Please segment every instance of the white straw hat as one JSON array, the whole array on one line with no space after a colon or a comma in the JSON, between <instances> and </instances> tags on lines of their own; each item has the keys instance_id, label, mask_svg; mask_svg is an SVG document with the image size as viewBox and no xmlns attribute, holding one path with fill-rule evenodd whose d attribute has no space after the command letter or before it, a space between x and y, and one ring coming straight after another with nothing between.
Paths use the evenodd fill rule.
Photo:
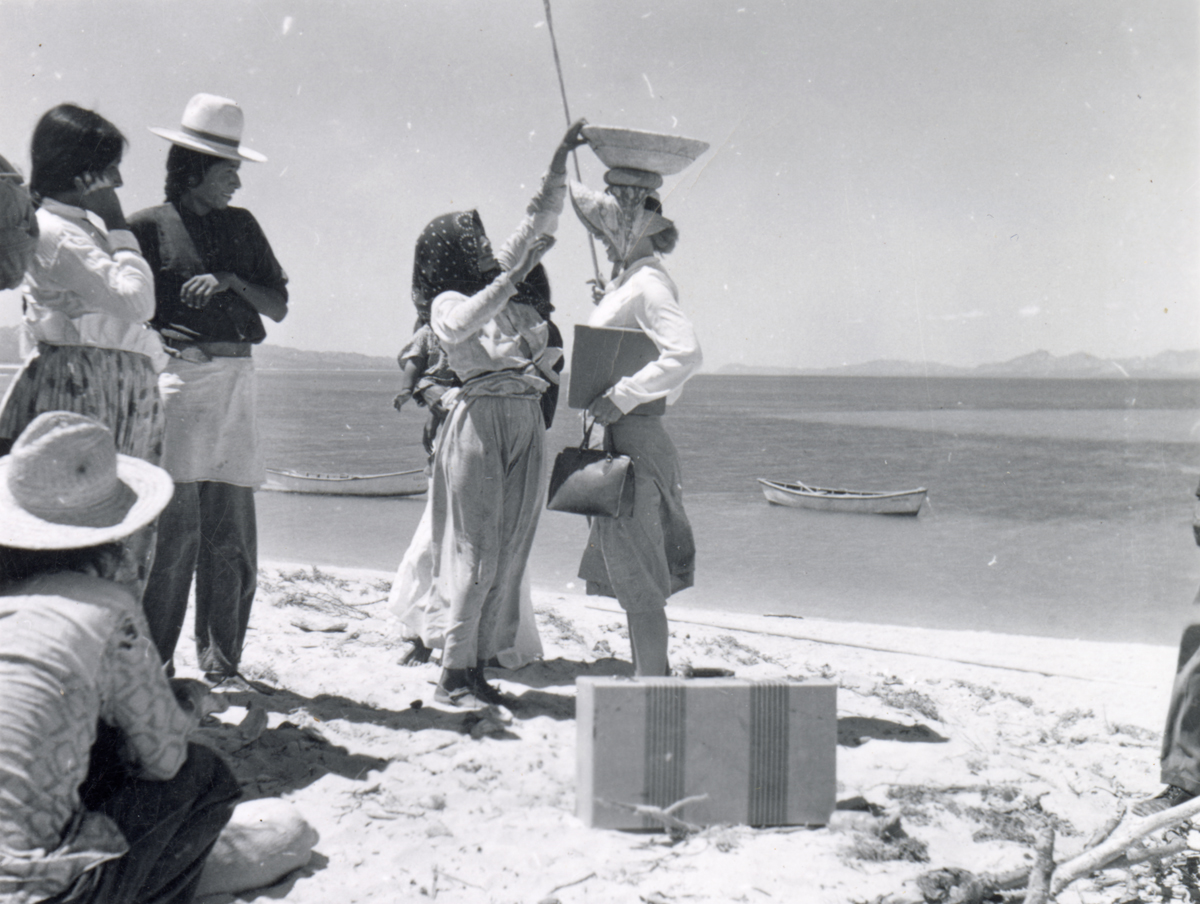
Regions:
<instances>
[{"instance_id":1,"label":"white straw hat","mask_svg":"<svg viewBox=\"0 0 1200 904\"><path fill-rule=\"evenodd\" d=\"M243 112L234 100L200 92L190 99L183 114L180 131L157 128L149 128L151 132L171 142L203 153L228 159L266 162L267 158L258 152L240 146L244 119Z\"/></svg>"},{"instance_id":2,"label":"white straw hat","mask_svg":"<svg viewBox=\"0 0 1200 904\"><path fill-rule=\"evenodd\" d=\"M37 416L15 441L10 454L0 459L0 545L31 550L74 549L104 544L128 536L157 517L173 494L173 483L166 471L140 459L117 453L111 431L100 422L74 412L54 411Z\"/></svg>"}]
</instances>

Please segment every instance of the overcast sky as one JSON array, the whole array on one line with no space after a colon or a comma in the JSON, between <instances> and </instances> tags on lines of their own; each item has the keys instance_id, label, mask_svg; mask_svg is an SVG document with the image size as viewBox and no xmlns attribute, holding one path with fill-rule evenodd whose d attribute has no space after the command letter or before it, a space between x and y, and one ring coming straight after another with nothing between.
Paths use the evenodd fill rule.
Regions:
<instances>
[{"instance_id":1,"label":"overcast sky","mask_svg":"<svg viewBox=\"0 0 1200 904\"><path fill-rule=\"evenodd\" d=\"M890 357L965 365L1009 359L1039 349L1125 358L1200 346L1198 21L1195 0L904 0L558 0L552 11L572 114L596 123L670 132L709 141L713 149L664 186L665 211L680 227L680 244L666 261L699 332L709 370L731 362L816 368ZM202 90L235 98L246 112L245 144L269 156L268 164L243 164L244 187L233 202L256 213L291 279L291 314L268 341L297 347L394 355L411 331L411 247L424 224L438 213L476 207L496 244L514 227L566 124L541 0L0 0L0 152L27 170L29 133L43 111L65 100L95 109L116 123L131 141L123 164L126 211L160 202L166 146L147 126L176 127L189 96ZM564 332L587 316L591 267L586 235L568 209L547 263ZM599 186L604 168L586 147L579 154L585 180ZM18 301L0 293L0 325L18 322Z\"/></svg>"}]
</instances>

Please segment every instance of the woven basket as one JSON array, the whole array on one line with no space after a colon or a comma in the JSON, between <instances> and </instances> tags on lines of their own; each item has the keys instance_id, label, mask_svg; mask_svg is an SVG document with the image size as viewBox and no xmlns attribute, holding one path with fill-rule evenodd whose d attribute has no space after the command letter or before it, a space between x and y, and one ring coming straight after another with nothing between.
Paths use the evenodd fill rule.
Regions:
<instances>
[{"instance_id":1,"label":"woven basket","mask_svg":"<svg viewBox=\"0 0 1200 904\"><path fill-rule=\"evenodd\" d=\"M623 168L647 171L665 175L673 175L682 171L709 148L709 144L695 139L624 128L588 125L584 127L583 134L601 161L610 168Z\"/></svg>"}]
</instances>

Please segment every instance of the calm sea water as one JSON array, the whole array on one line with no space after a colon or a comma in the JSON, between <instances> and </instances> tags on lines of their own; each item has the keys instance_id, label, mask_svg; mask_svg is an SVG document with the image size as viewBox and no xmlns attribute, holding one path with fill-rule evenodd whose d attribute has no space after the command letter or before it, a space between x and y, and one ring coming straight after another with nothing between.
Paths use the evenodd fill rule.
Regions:
<instances>
[{"instance_id":1,"label":"calm sea water","mask_svg":"<svg viewBox=\"0 0 1200 904\"><path fill-rule=\"evenodd\" d=\"M1174 645L1200 580L1200 555L1190 530L1194 492L1200 476L1200 382L699 376L691 381L666 421L683 459L686 501L699 546L697 586L673 598L689 606L872 622ZM391 410L399 372L262 372L260 376L262 428L269 464L309 471L370 473L422 466L423 409ZM300 496L259 493L260 555L266 559L394 570L422 511L424 500ZM930 488L925 510L915 519L810 512L767 505L754 479L758 476L859 489ZM574 572L587 534L584 518L544 510L531 562L533 582L550 590L579 591ZM579 438L578 415L562 406L547 440L548 457Z\"/></svg>"},{"instance_id":2,"label":"calm sea water","mask_svg":"<svg viewBox=\"0 0 1200 904\"><path fill-rule=\"evenodd\" d=\"M1200 382L698 376L692 380L667 421L683 460L686 500L699 550L697 585L674 599L690 606L884 623L1174 644L1200 580L1200 555L1189 527L1200 464L1195 442L1200 432ZM262 372L263 432L271 464L313 471L367 473L421 466L422 409L391 410L396 372L338 373ZM262 493L259 498L263 558L394 569L425 505L422 499L355 499ZM915 519L810 512L767 505L754 478L759 476L860 489L930 488L927 508ZM579 590L574 571L587 534L584 518L544 511L531 561L533 582L549 589ZM578 414L563 407L547 440L548 457L580 436Z\"/></svg>"}]
</instances>

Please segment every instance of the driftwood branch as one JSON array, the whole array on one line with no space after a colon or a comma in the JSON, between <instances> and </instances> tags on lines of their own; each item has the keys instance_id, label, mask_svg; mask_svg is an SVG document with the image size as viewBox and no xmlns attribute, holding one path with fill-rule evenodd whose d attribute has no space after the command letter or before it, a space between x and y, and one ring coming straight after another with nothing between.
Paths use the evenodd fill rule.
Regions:
<instances>
[{"instance_id":1,"label":"driftwood branch","mask_svg":"<svg viewBox=\"0 0 1200 904\"><path fill-rule=\"evenodd\" d=\"M1141 820L1114 834L1103 843L1060 865L1055 871L1051 885L1051 896L1056 895L1074 881L1109 865L1126 854L1129 849L1148 835L1184 822L1200 813L1200 796L1182 804ZM1129 859L1132 863L1139 854L1134 851Z\"/></svg>"},{"instance_id":2,"label":"driftwood branch","mask_svg":"<svg viewBox=\"0 0 1200 904\"><path fill-rule=\"evenodd\" d=\"M1030 874L1024 904L1047 904L1052 875L1055 869L1053 854L1054 846L1054 828L1048 824L1043 824L1038 830L1036 840L1036 859Z\"/></svg>"},{"instance_id":3,"label":"driftwood branch","mask_svg":"<svg viewBox=\"0 0 1200 904\"><path fill-rule=\"evenodd\" d=\"M1047 842L1039 832L1037 865L1031 870L1022 869L999 875L974 875L964 870L934 870L923 874L902 891L881 897L877 904L925 904L929 901L952 901L956 904L976 904L998 891L1028 886L1025 904L1043 904L1052 900L1072 882L1105 868L1124 868L1146 860L1167 858L1186 849L1187 841L1179 840L1149 848L1137 846L1149 835L1187 821L1200 813L1200 796L1175 807L1138 821L1113 834L1111 821L1092 837L1102 841L1077 856L1054 867L1046 885L1042 885L1041 872L1045 870L1047 858L1052 858L1052 832L1044 857L1042 851Z\"/></svg>"},{"instance_id":4,"label":"driftwood branch","mask_svg":"<svg viewBox=\"0 0 1200 904\"><path fill-rule=\"evenodd\" d=\"M650 818L662 823L664 827L674 832L694 833L700 831L702 827L687 822L675 816L675 812L690 804L708 799L708 794L702 794L681 799L665 808L649 805L631 804L620 802L611 802L616 806L629 810L638 815Z\"/></svg>"}]
</instances>

